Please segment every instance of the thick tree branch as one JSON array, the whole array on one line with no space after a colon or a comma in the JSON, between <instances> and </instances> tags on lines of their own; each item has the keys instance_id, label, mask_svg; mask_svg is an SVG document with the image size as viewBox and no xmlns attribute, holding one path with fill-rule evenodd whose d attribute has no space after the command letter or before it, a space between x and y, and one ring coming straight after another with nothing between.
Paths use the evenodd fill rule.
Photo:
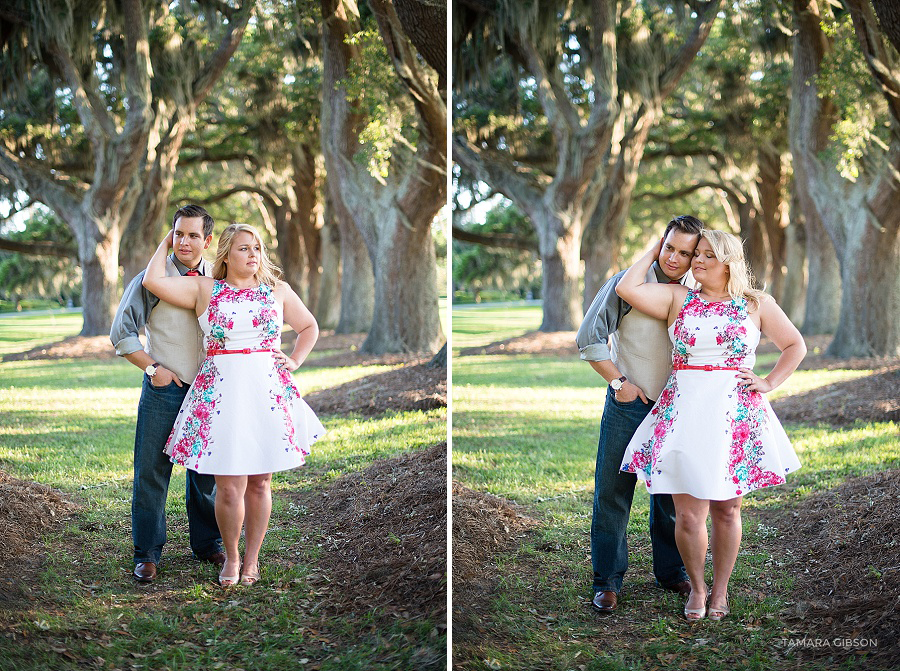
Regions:
<instances>
[{"instance_id":1,"label":"thick tree branch","mask_svg":"<svg viewBox=\"0 0 900 671\"><path fill-rule=\"evenodd\" d=\"M672 191L645 191L634 194L635 199L646 198L656 200L671 200L681 198L697 191L707 188L725 191L729 196L738 201L744 200L743 196L735 191L730 187L720 182L714 182L704 181L679 189Z\"/></svg>"},{"instance_id":2,"label":"thick tree branch","mask_svg":"<svg viewBox=\"0 0 900 671\"><path fill-rule=\"evenodd\" d=\"M580 121L577 113L565 92L561 91L561 87L553 85L544 63L534 44L524 35L519 35L516 40L529 72L535 78L538 98L558 142L562 145L569 136L580 128Z\"/></svg>"},{"instance_id":3,"label":"thick tree branch","mask_svg":"<svg viewBox=\"0 0 900 671\"><path fill-rule=\"evenodd\" d=\"M242 40L245 31L253 11L255 4L254 0L242 0L243 3L231 19L233 20L228 31L223 37L217 49L201 69L194 81L192 86L193 104L197 106L204 100L218 79Z\"/></svg>"},{"instance_id":4,"label":"thick tree branch","mask_svg":"<svg viewBox=\"0 0 900 671\"><path fill-rule=\"evenodd\" d=\"M875 80L880 86L882 94L886 101L893 121L893 125L896 133L900 133L900 84L895 73L888 67L889 59L883 47L879 30L878 21L868 1L856 0L846 0L860 47L864 57Z\"/></svg>"},{"instance_id":5,"label":"thick tree branch","mask_svg":"<svg viewBox=\"0 0 900 671\"><path fill-rule=\"evenodd\" d=\"M479 234L454 226L452 228L452 238L458 240L490 247L509 248L538 253L538 246L536 241L531 241L511 233Z\"/></svg>"},{"instance_id":6,"label":"thick tree branch","mask_svg":"<svg viewBox=\"0 0 900 671\"><path fill-rule=\"evenodd\" d=\"M591 36L591 48L593 60L593 79L592 88L595 98L590 116L587 124L589 129L605 124L615 115L618 108L617 61L617 46L615 32L616 3L609 0L591 0L591 14L593 21Z\"/></svg>"},{"instance_id":7,"label":"thick tree branch","mask_svg":"<svg viewBox=\"0 0 900 671\"><path fill-rule=\"evenodd\" d=\"M75 247L50 241L43 241L23 242L0 237L0 249L35 256L50 256L75 260L78 256L78 251Z\"/></svg>"},{"instance_id":8,"label":"thick tree branch","mask_svg":"<svg viewBox=\"0 0 900 671\"><path fill-rule=\"evenodd\" d=\"M235 194L240 193L252 193L261 197L272 210L275 209L281 205L281 200L276 196L266 190L254 185L238 185L234 187L210 196L204 200L207 203L214 203L222 201Z\"/></svg>"},{"instance_id":9,"label":"thick tree branch","mask_svg":"<svg viewBox=\"0 0 900 671\"><path fill-rule=\"evenodd\" d=\"M459 136L453 136L453 157L459 164L478 179L490 185L495 189L518 204L524 212L530 216L540 207L541 197L540 192L514 171L513 167L494 161L472 146L463 138Z\"/></svg>"},{"instance_id":10,"label":"thick tree branch","mask_svg":"<svg viewBox=\"0 0 900 671\"><path fill-rule=\"evenodd\" d=\"M663 70L659 79L659 93L660 99L666 99L676 87L681 78L693 62L697 53L707 38L717 15L723 5L723 0L709 0L701 11L697 12L697 19L692 31L676 54Z\"/></svg>"}]
</instances>

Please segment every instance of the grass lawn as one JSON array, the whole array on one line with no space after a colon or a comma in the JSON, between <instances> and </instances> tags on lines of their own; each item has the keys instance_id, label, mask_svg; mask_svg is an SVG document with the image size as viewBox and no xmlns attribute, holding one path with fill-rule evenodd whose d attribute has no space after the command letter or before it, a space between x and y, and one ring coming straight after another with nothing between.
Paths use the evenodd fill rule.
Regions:
<instances>
[{"instance_id":1,"label":"grass lawn","mask_svg":"<svg viewBox=\"0 0 900 671\"><path fill-rule=\"evenodd\" d=\"M861 424L841 431L822 426L785 426L804 467L786 484L745 497L744 539L731 586L733 615L718 625L706 621L692 627L680 617L681 599L653 586L648 529L649 498L644 487L638 485L628 529L631 562L618 614L604 617L590 610L591 582L589 535L597 438L606 390L602 378L575 357L566 359L523 356L461 356L453 360L453 476L465 486L523 503L542 523L516 551L493 558L498 569L497 588L474 612L469 604L454 601L454 624L463 619L467 626L454 629L454 666L459 669L586 670L692 668L763 669L797 668L797 660L787 656L781 639L811 632L791 633L778 615L791 597L792 576L778 569L778 562L767 549L767 528L756 523L754 514L796 504L812 493L836 485L849 478L900 466L900 447L895 423ZM454 310L453 319L465 329L459 340L454 329L454 348L490 342L536 328L533 308L513 308L505 318L502 310ZM796 372L778 393L793 394L861 375L866 371L812 370ZM839 665L848 668L865 668L865 661L847 654ZM502 336L477 330L496 323L505 325Z\"/></svg>"},{"instance_id":2,"label":"grass lawn","mask_svg":"<svg viewBox=\"0 0 900 671\"><path fill-rule=\"evenodd\" d=\"M184 502L184 469L175 466L167 503L168 537L158 580L149 586L132 582L130 515L133 440L141 373L122 359L0 362L0 468L13 476L60 488L80 509L59 530L44 536L33 556L45 555L39 571L27 585L31 599L0 604L0 668L5 670L108 669L354 669L443 668L446 644L443 623L417 620L378 620L370 614L329 615L321 608L329 594L316 575L322 539L309 531L304 509L291 503L296 493L321 488L341 475L361 470L377 459L429 446L446 439L446 411L392 413L373 419L351 416L322 416L329 434L315 445L305 468L273 476L274 510L261 555L263 581L255 588L224 590L215 583L216 568L191 560ZM79 332L79 315L0 318L0 353L18 351ZM377 366L339 368L303 367L295 376L303 393L331 386L385 369Z\"/></svg>"}]
</instances>

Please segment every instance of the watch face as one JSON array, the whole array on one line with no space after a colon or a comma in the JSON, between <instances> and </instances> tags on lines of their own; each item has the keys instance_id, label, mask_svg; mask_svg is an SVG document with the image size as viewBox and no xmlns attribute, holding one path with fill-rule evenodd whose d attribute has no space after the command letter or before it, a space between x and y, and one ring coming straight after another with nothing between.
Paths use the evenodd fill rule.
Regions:
<instances>
[{"instance_id":1,"label":"watch face","mask_svg":"<svg viewBox=\"0 0 900 671\"><path fill-rule=\"evenodd\" d=\"M615 391L617 391L621 389L622 385L622 381L618 379L614 379L614 380L610 382L610 387Z\"/></svg>"}]
</instances>

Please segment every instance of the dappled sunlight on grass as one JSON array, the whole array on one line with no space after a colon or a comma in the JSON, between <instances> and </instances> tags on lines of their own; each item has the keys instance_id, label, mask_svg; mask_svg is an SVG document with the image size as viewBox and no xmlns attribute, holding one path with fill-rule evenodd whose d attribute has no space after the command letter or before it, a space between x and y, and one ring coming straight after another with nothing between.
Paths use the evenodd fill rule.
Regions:
<instances>
[{"instance_id":1,"label":"dappled sunlight on grass","mask_svg":"<svg viewBox=\"0 0 900 671\"><path fill-rule=\"evenodd\" d=\"M452 313L453 327L452 342L454 351L465 348L480 346L521 335L526 332L536 330L540 325L542 317L541 306L522 306L520 307L485 308L454 308Z\"/></svg>"},{"instance_id":2,"label":"dappled sunlight on grass","mask_svg":"<svg viewBox=\"0 0 900 671\"><path fill-rule=\"evenodd\" d=\"M57 341L70 336L78 335L83 325L83 316L78 313L63 313L40 316L33 316L26 313L13 316L0 316L0 356L8 353L25 351L37 346Z\"/></svg>"}]
</instances>

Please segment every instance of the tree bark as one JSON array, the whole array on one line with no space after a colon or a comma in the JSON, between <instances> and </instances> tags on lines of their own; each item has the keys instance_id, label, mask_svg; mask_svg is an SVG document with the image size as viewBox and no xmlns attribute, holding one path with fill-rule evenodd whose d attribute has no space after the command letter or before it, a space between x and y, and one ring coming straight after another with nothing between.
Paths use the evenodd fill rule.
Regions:
<instances>
[{"instance_id":1,"label":"tree bark","mask_svg":"<svg viewBox=\"0 0 900 671\"><path fill-rule=\"evenodd\" d=\"M353 188L340 176L353 165L351 161L359 146L359 134L365 121L357 106L349 101L343 81L352 59L358 56L358 49L346 39L358 29L358 12L355 5L341 0L321 0L323 44L322 66L323 76L323 95L321 115L322 150L327 174L327 199L340 233L341 271L341 285L340 318L336 329L337 333L354 333L369 330L374 310L374 277L370 258L344 198L343 188Z\"/></svg>"},{"instance_id":2,"label":"tree bark","mask_svg":"<svg viewBox=\"0 0 900 671\"><path fill-rule=\"evenodd\" d=\"M324 215L324 225L320 233L322 248L321 257L322 271L319 291L314 313L320 327L324 329L335 329L340 321L341 313L341 250L340 232L327 197L323 209Z\"/></svg>"},{"instance_id":3,"label":"tree bark","mask_svg":"<svg viewBox=\"0 0 900 671\"><path fill-rule=\"evenodd\" d=\"M435 255L430 226L408 227L394 214L394 222L387 228L382 221L380 230L384 243L377 246L375 269L375 309L371 328L360 350L373 353L396 352L435 352L443 339L437 306L438 300ZM381 216L390 216L388 211Z\"/></svg>"},{"instance_id":4,"label":"tree bark","mask_svg":"<svg viewBox=\"0 0 900 671\"><path fill-rule=\"evenodd\" d=\"M841 284L840 315L835 336L827 352L834 356L897 356L900 352L900 278L896 271L900 264L900 184L898 178L900 163L900 137L894 132L889 148L881 160L866 161L853 183L840 175L834 166L826 165L814 149L821 149L821 136L830 130L836 118L826 101L820 103L815 90L815 76L830 45L821 28L816 0L794 0L796 25L794 72L795 91L792 98L805 113L797 124L797 156L802 187L801 198L809 197L822 224L832 241L840 262ZM847 0L859 44L870 69L870 74L884 97L894 129L900 122L900 104L897 100L899 70L890 71L891 64L897 63L897 54L886 55L872 7L858 0ZM810 284L814 281L811 265Z\"/></svg>"},{"instance_id":5,"label":"tree bark","mask_svg":"<svg viewBox=\"0 0 900 671\"><path fill-rule=\"evenodd\" d=\"M802 213L806 228L808 271L807 291L802 331L806 334L834 333L838 323L841 291L839 267L833 243L823 224L820 209L812 194L819 180L818 155L828 147L830 129L835 117L834 107L828 98L819 98L815 77L819 71L821 62L830 46L821 28L817 0L794 0L794 35L792 86L789 127L789 139L794 162L794 184L797 202Z\"/></svg>"}]
</instances>

